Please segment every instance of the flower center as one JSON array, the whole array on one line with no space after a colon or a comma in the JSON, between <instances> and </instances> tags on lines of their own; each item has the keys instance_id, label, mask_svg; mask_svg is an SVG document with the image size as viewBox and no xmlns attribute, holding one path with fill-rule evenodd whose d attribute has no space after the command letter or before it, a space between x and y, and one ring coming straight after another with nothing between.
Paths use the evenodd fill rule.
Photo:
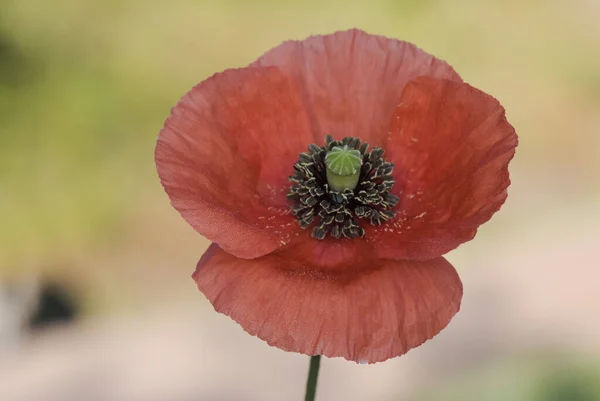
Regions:
<instances>
[{"instance_id":1,"label":"flower center","mask_svg":"<svg viewBox=\"0 0 600 401\"><path fill-rule=\"evenodd\" d=\"M360 169L362 165L362 158L359 150L352 148L345 144L343 147L335 146L327 152L325 158L327 182L330 188L341 193L346 189L354 190L358 182L360 174Z\"/></svg>"},{"instance_id":2,"label":"flower center","mask_svg":"<svg viewBox=\"0 0 600 401\"><path fill-rule=\"evenodd\" d=\"M353 137L347 137L340 141L336 141L327 134L323 148L313 143L308 148L308 152L301 153L297 162L294 166L294 174L289 178L292 183L288 196L293 205L292 212L299 222L301 227L305 229L313 224L312 237L318 239L324 239L328 234L337 239L362 237L366 234L357 219L365 220L374 225L379 225L395 216L395 212L391 210L400 199L389 192L394 184L392 173L394 165L382 158L384 150L380 148L374 148L368 153L369 145Z\"/></svg>"}]
</instances>

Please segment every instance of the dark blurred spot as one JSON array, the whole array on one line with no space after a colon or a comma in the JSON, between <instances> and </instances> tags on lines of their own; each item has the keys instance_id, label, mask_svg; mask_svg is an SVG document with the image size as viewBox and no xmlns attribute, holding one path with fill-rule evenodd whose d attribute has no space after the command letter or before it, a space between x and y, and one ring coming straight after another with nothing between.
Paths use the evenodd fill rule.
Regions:
<instances>
[{"instance_id":1,"label":"dark blurred spot","mask_svg":"<svg viewBox=\"0 0 600 401\"><path fill-rule=\"evenodd\" d=\"M36 61L27 55L19 46L10 35L8 35L0 29L0 87L10 88L14 88L26 83L32 82L37 65Z\"/></svg>"},{"instance_id":2,"label":"dark blurred spot","mask_svg":"<svg viewBox=\"0 0 600 401\"><path fill-rule=\"evenodd\" d=\"M62 285L58 283L47 282L42 284L39 296L38 306L30 318L28 325L31 331L39 330L54 324L61 323L68 323L73 321L79 316L79 309L75 297L67 286Z\"/></svg>"},{"instance_id":3,"label":"dark blurred spot","mask_svg":"<svg viewBox=\"0 0 600 401\"><path fill-rule=\"evenodd\" d=\"M569 372L565 371L560 374L556 374L552 375L545 380L539 396L536 400L543 401L598 401L600 396L596 390L595 385L595 381L592 375L577 371Z\"/></svg>"}]
</instances>

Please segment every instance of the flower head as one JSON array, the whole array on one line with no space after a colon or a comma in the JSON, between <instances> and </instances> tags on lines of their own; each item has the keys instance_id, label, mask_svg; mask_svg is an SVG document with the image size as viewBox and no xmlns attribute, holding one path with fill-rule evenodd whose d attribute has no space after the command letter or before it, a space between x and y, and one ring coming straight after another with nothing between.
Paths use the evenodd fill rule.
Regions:
<instances>
[{"instance_id":1,"label":"flower head","mask_svg":"<svg viewBox=\"0 0 600 401\"><path fill-rule=\"evenodd\" d=\"M464 82L448 64L405 42L353 30L282 43L246 68L226 70L193 87L175 106L159 136L155 154L158 173L171 202L192 227L213 242L199 262L193 278L216 310L229 316L250 333L283 350L373 363L403 354L439 333L459 310L463 288L455 269L441 256L474 237L478 226L490 219L506 200L509 181L508 166L518 141L499 101Z\"/></svg>"}]
</instances>

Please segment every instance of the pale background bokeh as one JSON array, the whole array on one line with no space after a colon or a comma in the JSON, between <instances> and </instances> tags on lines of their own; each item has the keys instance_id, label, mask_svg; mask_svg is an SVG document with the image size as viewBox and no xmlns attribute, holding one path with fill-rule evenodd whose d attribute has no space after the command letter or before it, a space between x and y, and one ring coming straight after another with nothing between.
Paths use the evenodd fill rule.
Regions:
<instances>
[{"instance_id":1,"label":"pale background bokeh","mask_svg":"<svg viewBox=\"0 0 600 401\"><path fill-rule=\"evenodd\" d=\"M244 66L281 41L354 27L407 40L450 62L466 81L498 97L521 138L511 169L513 182L508 202L473 240L448 256L464 279L465 291L462 310L441 335L401 358L367 367L340 360L323 359L317 400L520 401L600 401L600 168L600 0L475 1L411 0L300 2L265 0L188 1L126 0L0 0L0 401L163 401L273 401L302 399L308 357L281 352L248 335L229 319L215 313L189 277L208 242L195 233L170 206L156 176L152 157L157 134L172 105L193 85L222 69ZM74 322L32 332L25 323L34 307L38 287L52 281L69 291L81 313Z\"/></svg>"}]
</instances>

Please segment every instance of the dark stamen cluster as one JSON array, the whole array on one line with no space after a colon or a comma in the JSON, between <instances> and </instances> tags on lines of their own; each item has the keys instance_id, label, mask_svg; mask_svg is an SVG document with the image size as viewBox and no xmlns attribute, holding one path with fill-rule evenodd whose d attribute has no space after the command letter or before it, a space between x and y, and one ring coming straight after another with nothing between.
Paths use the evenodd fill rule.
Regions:
<instances>
[{"instance_id":1,"label":"dark stamen cluster","mask_svg":"<svg viewBox=\"0 0 600 401\"><path fill-rule=\"evenodd\" d=\"M384 149L374 148L368 153L369 145L353 137L347 137L340 141L336 141L328 134L324 148L311 143L307 152L300 153L298 162L294 166L294 174L289 178L292 183L288 197L294 204L292 211L303 229L316 222L312 232L312 238L323 239L329 234L338 239L342 237L350 238L363 237L365 233L358 223L357 219L368 219L371 224L378 225L396 216L392 209L400 199L389 192L395 183L391 174L394 166L382 158ZM342 192L331 190L327 182L325 156L334 146L345 146L359 150L362 158L362 164L358 184L354 190L346 189Z\"/></svg>"}]
</instances>

